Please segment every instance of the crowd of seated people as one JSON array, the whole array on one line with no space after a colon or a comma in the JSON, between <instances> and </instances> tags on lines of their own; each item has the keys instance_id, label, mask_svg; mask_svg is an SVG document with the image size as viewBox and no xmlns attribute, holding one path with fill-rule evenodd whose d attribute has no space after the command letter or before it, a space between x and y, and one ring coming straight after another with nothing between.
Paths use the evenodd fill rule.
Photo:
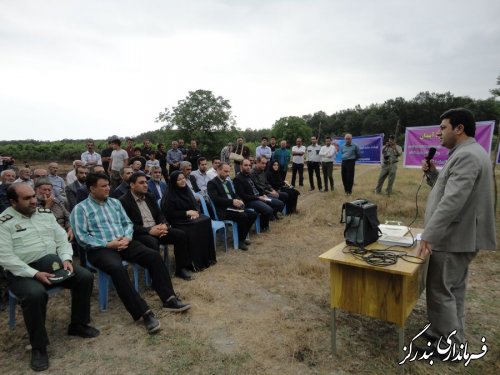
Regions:
<instances>
[{"instance_id":1,"label":"crowd of seated people","mask_svg":"<svg viewBox=\"0 0 500 375\"><path fill-rule=\"evenodd\" d=\"M6 182L0 185L0 210L9 206L5 191L10 183L17 182L27 184L34 188L37 180L41 178L50 184L39 185L37 189L51 190L54 202L43 203L54 207L60 217L64 216L61 206L70 213L77 204L88 198L89 192L85 182L88 174L105 173L111 177L110 197L118 199L130 191L130 176L134 173L143 172L147 180L148 193L153 195L155 202L163 202L162 208L166 209L168 192L174 190L174 195L186 193L176 185L170 187L168 165L171 172L180 171L187 187L192 193L196 206L185 211L199 211L199 195L193 193L200 193L207 201L212 200L217 213L223 218L227 216L225 212L226 207L217 207L222 201L210 196L208 189L209 182L220 177L221 158L217 157L211 158L211 163L203 156L195 140L191 140L189 148L184 148L184 140L172 141L172 148L167 152L163 144L159 144L157 151L149 140L144 140L143 147L136 146L134 139L128 138L126 148L122 149L120 139L115 139L108 142L108 147L99 153L95 151L95 142L89 139L86 143L87 150L81 153L81 158L73 161L73 169L66 174L65 179L59 176L59 166L57 162L50 162L47 169L38 168L32 172L30 168L21 168L17 179L14 171L9 169L2 171L2 181ZM261 217L261 227L263 231L268 230L270 221L279 219L279 215L285 205L287 214L296 212L297 198L300 193L284 181L278 160L268 160L268 153L267 138L263 137L262 145L258 147L258 155L255 159L248 153L241 137L236 142L247 157L238 163L240 171L232 180L228 172L226 178L230 183L230 190L226 197L243 202L241 207L250 208ZM193 268L203 269L206 262L202 262ZM236 212L240 216L241 212L231 210L230 216ZM40 205L42 205L41 192L38 196ZM239 243L245 246L245 237ZM208 204L209 212L213 214L211 206ZM217 191L212 186L212 195ZM231 168L230 163L226 163L227 167ZM122 164L120 170L115 169Z\"/></svg>"},{"instance_id":2,"label":"crowd of seated people","mask_svg":"<svg viewBox=\"0 0 500 375\"><path fill-rule=\"evenodd\" d=\"M71 275L61 281L62 287L74 289L72 309L79 309L79 313L73 313L67 334L90 338L98 336L100 331L88 325L93 275L84 268L91 265L109 274L120 299L133 320L142 320L148 333L159 332L160 323L147 303L135 289L121 261L136 263L148 270L152 281L151 286L167 311L180 312L190 309L190 305L181 301L174 291L167 266L161 257L161 245L172 245L175 259L175 276L186 281L192 280L194 272L199 272L217 263L211 219L228 220L236 222L239 249L248 250L251 243L247 235L259 215L262 231L269 231L269 221L278 219L286 204L289 213L295 212L298 193L275 175L276 167L268 167L266 157L259 155L253 164L250 157L243 159L239 164L241 171L231 180L231 166L217 157L211 159L211 166L198 148L196 141L191 141L189 149L184 149L182 140L172 142L172 148L166 152L164 145L156 151L150 141L145 141L143 148L135 147L133 140L128 140L126 149L122 149L120 140L112 140L100 154L96 152L94 141L88 140L80 159L72 161L73 169L62 179L58 162L50 162L45 169L20 168L18 177L10 168L1 172L0 195L2 222L9 224L0 226L0 238L16 237L16 230L23 230L25 224L33 225L36 230L27 233L34 238L21 251L14 240L0 250L0 265L4 268L9 288L28 301L21 306L32 345L31 369L39 371L49 367L47 348L48 340L41 317L46 309L46 297L41 299L28 293L36 288L38 293L45 293L45 288L51 285L52 271L41 266L50 254L60 260L61 267ZM200 199L213 204L214 211L209 210L209 217L201 212ZM73 249L79 257L81 266L72 263ZM32 281L22 283L25 278Z\"/></svg>"}]
</instances>

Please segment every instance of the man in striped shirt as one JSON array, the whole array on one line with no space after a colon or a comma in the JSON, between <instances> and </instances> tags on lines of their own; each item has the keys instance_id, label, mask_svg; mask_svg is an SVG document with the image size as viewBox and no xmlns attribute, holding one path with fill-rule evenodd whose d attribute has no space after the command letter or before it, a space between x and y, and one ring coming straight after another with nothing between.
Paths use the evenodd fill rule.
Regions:
<instances>
[{"instance_id":1,"label":"man in striped shirt","mask_svg":"<svg viewBox=\"0 0 500 375\"><path fill-rule=\"evenodd\" d=\"M158 251L147 247L137 241L133 241L133 225L119 201L109 197L109 177L102 173L88 175L86 183L90 193L88 198L74 207L70 219L72 228L79 244L86 249L88 262L110 275L120 298L135 321L142 317L149 333L156 333L160 328L160 322L156 320L152 311L134 288L129 278L127 270L122 266L122 260L139 264L150 272L152 280L152 286L160 298L166 310L178 312L187 310L192 306L182 303L176 296L167 269Z\"/></svg>"}]
</instances>

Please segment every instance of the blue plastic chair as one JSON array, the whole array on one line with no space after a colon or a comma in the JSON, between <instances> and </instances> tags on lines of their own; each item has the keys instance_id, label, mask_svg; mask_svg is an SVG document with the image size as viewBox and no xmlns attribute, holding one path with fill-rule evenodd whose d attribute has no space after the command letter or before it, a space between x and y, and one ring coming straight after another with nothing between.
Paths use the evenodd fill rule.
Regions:
<instances>
[{"instance_id":1,"label":"blue plastic chair","mask_svg":"<svg viewBox=\"0 0 500 375\"><path fill-rule=\"evenodd\" d=\"M260 234L261 230L260 219L260 214L258 214L255 210L251 208L247 208L247 210L249 210L255 213L256 213L257 217L254 223L255 227L255 230L257 234Z\"/></svg>"},{"instance_id":2,"label":"blue plastic chair","mask_svg":"<svg viewBox=\"0 0 500 375\"><path fill-rule=\"evenodd\" d=\"M227 246L227 235L226 226L224 222L219 220L214 220L211 216L208 210L208 208L205 199L201 194L195 192L195 196L199 197L199 198L201 205L203 214L211 219L212 228L214 240L214 245L216 248L216 235L218 231L223 230L224 242L225 251L227 252L228 251Z\"/></svg>"},{"instance_id":3,"label":"blue plastic chair","mask_svg":"<svg viewBox=\"0 0 500 375\"><path fill-rule=\"evenodd\" d=\"M134 263L130 263L132 266L134 277L134 286L137 291L139 291L139 272L141 271L142 267L139 265ZM151 286L152 282L152 280L149 272L148 269L144 268L144 282L146 286Z\"/></svg>"},{"instance_id":4,"label":"blue plastic chair","mask_svg":"<svg viewBox=\"0 0 500 375\"><path fill-rule=\"evenodd\" d=\"M16 306L18 302L18 298L17 297L13 292L9 290L8 292L9 298L9 306L8 321L8 325L10 330L14 329L16 322ZM55 294L65 289L61 286L55 286L48 289L47 290L47 294L50 296Z\"/></svg>"},{"instance_id":5,"label":"blue plastic chair","mask_svg":"<svg viewBox=\"0 0 500 375\"><path fill-rule=\"evenodd\" d=\"M112 283L111 276L105 272L96 267L92 265L87 258L87 268L94 271L98 273L98 292L99 308L101 312L107 311L108 303L108 294L109 288ZM139 278L139 266L135 264L132 264L134 283L134 287L137 292L139 292L139 286L138 282ZM122 265L126 268L128 268L129 263L125 261L122 261Z\"/></svg>"},{"instance_id":6,"label":"blue plastic chair","mask_svg":"<svg viewBox=\"0 0 500 375\"><path fill-rule=\"evenodd\" d=\"M225 220L223 221L226 226L226 227L230 225L232 227L233 245L235 250L239 249L239 245L238 228L236 222L231 220ZM209 199L214 216L214 219L220 221L217 215L216 209L214 204L212 200Z\"/></svg>"}]
</instances>

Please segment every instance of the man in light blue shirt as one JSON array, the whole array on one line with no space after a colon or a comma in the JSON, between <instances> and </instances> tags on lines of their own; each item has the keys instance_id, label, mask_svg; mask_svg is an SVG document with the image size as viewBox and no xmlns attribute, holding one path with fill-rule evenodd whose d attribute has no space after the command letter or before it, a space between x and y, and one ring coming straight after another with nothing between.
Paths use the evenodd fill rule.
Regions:
<instances>
[{"instance_id":1,"label":"man in light blue shirt","mask_svg":"<svg viewBox=\"0 0 500 375\"><path fill-rule=\"evenodd\" d=\"M207 159L204 157L200 157L198 160L198 169L190 173L191 177L193 175L196 180L196 184L202 194L206 194L205 193L207 189L207 185L210 180L210 178L207 173L208 165Z\"/></svg>"},{"instance_id":2,"label":"man in light blue shirt","mask_svg":"<svg viewBox=\"0 0 500 375\"><path fill-rule=\"evenodd\" d=\"M169 311L179 312L189 309L190 305L182 303L175 295L168 271L158 251L147 247L137 241L133 240L133 224L126 214L121 203L117 200L109 197L109 177L104 174L88 174L86 184L90 193L88 198L75 206L70 217L75 236L80 246L86 249L88 261L94 266L109 274L120 298L134 320L143 319L148 333L156 333L160 328L160 322L156 320L152 311L134 288L129 278L127 270L122 265L123 260L139 264L150 272L153 288L161 299L164 308Z\"/></svg>"},{"instance_id":3,"label":"man in light blue shirt","mask_svg":"<svg viewBox=\"0 0 500 375\"><path fill-rule=\"evenodd\" d=\"M177 147L179 146L177 141L173 141L172 143L172 147L167 153L167 163L169 166L169 173L171 173L176 170L179 170L180 166L180 162L183 161L183 152Z\"/></svg>"},{"instance_id":4,"label":"man in light blue shirt","mask_svg":"<svg viewBox=\"0 0 500 375\"><path fill-rule=\"evenodd\" d=\"M256 158L264 156L265 158L266 156L266 160L271 160L272 152L271 148L268 145L268 138L266 137L262 137L260 146L256 147Z\"/></svg>"},{"instance_id":5,"label":"man in light blue shirt","mask_svg":"<svg viewBox=\"0 0 500 375\"><path fill-rule=\"evenodd\" d=\"M341 174L344 188L346 195L351 195L354 181L355 168L355 164L356 160L360 158L360 152L359 148L356 144L352 143L352 134L346 134L344 138L346 143L341 147L342 160L341 169Z\"/></svg>"},{"instance_id":6,"label":"man in light blue shirt","mask_svg":"<svg viewBox=\"0 0 500 375\"><path fill-rule=\"evenodd\" d=\"M58 170L59 168L58 163L54 162L53 162L48 165L48 172L49 170L48 178L52 184L55 194L59 196L62 196L65 201L66 199L66 194L65 189L66 185L64 179L61 177L57 175Z\"/></svg>"}]
</instances>

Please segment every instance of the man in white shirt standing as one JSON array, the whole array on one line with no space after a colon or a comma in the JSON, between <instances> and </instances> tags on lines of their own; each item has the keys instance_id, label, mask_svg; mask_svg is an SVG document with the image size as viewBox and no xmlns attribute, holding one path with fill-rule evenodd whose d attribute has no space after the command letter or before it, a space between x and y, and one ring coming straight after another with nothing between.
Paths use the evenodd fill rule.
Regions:
<instances>
[{"instance_id":1,"label":"man in white shirt standing","mask_svg":"<svg viewBox=\"0 0 500 375\"><path fill-rule=\"evenodd\" d=\"M119 139L115 139L110 143L112 143L113 151L111 154L111 158L109 166L109 174L111 178L111 182L112 188L117 187L120 183L121 179L120 172L122 168L128 166L128 152L121 148L121 142Z\"/></svg>"},{"instance_id":2,"label":"man in white shirt standing","mask_svg":"<svg viewBox=\"0 0 500 375\"><path fill-rule=\"evenodd\" d=\"M101 155L99 153L95 152L95 145L93 141L88 139L87 144L87 151L83 152L81 155L81 162L82 160L84 167L85 165L88 169L96 165L102 165Z\"/></svg>"},{"instance_id":3,"label":"man in white shirt standing","mask_svg":"<svg viewBox=\"0 0 500 375\"><path fill-rule=\"evenodd\" d=\"M334 190L333 169L333 161L335 160L337 151L336 146L331 144L331 137L326 137L325 141L325 145L321 147L319 154L321 158L322 172L323 170L324 187L325 185L324 191L328 193L329 187L330 182L330 187L332 192Z\"/></svg>"},{"instance_id":4,"label":"man in white shirt standing","mask_svg":"<svg viewBox=\"0 0 500 375\"><path fill-rule=\"evenodd\" d=\"M295 187L296 176L298 171L299 177L299 186L303 187L303 177L304 161L304 157L306 150L305 146L302 145L302 138L297 138L296 142L296 146L292 146L292 176L291 185Z\"/></svg>"},{"instance_id":5,"label":"man in white shirt standing","mask_svg":"<svg viewBox=\"0 0 500 375\"><path fill-rule=\"evenodd\" d=\"M307 154L307 164L310 186L310 192L315 190L314 178L314 174L316 174L316 178L319 192L323 191L322 190L322 183L320 170L321 162L321 157L319 154L322 147L317 143L317 139L314 135L311 138L311 145L308 146L306 150Z\"/></svg>"}]
</instances>

